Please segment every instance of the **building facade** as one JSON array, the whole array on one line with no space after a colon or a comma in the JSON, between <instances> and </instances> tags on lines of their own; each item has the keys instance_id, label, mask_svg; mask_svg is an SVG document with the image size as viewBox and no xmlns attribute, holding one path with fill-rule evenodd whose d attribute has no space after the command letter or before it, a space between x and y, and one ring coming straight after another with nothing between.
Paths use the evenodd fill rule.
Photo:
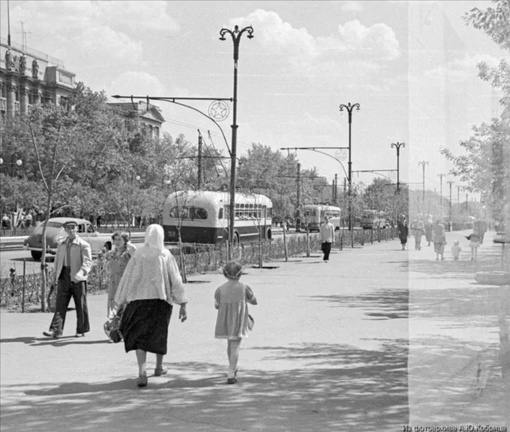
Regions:
<instances>
[{"instance_id":1,"label":"building facade","mask_svg":"<svg viewBox=\"0 0 510 432\"><path fill-rule=\"evenodd\" d=\"M8 44L5 39L0 38L0 127L8 118L29 113L31 105L45 103L66 105L70 95L76 87L75 74L65 69L63 62L38 51L14 43ZM124 117L138 120L147 134L153 138L159 138L162 123L165 121L158 107L144 102L130 103L108 103L111 107Z\"/></svg>"},{"instance_id":2,"label":"building facade","mask_svg":"<svg viewBox=\"0 0 510 432\"><path fill-rule=\"evenodd\" d=\"M61 61L34 50L12 43L8 45L5 40L0 39L0 119L3 124L7 118L11 118L17 114L26 114L32 105L42 103L65 104L70 94L76 86L74 73L67 71Z\"/></svg>"},{"instance_id":3,"label":"building facade","mask_svg":"<svg viewBox=\"0 0 510 432\"><path fill-rule=\"evenodd\" d=\"M108 105L117 111L121 115L127 119L137 119L141 124L145 133L149 135L150 137L155 139L159 138L162 123L165 121L158 107L149 103L138 101L137 103L133 102L122 102L118 103L116 102L108 103Z\"/></svg>"}]
</instances>

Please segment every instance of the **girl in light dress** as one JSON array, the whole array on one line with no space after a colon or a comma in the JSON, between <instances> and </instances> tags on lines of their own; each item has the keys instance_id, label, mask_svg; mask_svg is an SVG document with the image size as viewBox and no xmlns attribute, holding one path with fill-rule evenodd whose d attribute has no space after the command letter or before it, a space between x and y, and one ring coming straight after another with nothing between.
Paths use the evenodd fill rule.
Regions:
<instances>
[{"instance_id":1,"label":"girl in light dress","mask_svg":"<svg viewBox=\"0 0 510 432\"><path fill-rule=\"evenodd\" d=\"M237 381L237 367L239 356L240 345L242 338L248 336L248 331L253 325L253 321L248 312L247 302L257 306L257 300L253 292L249 286L240 282L239 281L243 270L241 265L235 261L231 261L224 266L223 273L227 280L227 282L218 288L215 293L215 307L218 311L215 330L215 338L220 339L227 339L227 352L229 364L227 384L235 384Z\"/></svg>"}]
</instances>

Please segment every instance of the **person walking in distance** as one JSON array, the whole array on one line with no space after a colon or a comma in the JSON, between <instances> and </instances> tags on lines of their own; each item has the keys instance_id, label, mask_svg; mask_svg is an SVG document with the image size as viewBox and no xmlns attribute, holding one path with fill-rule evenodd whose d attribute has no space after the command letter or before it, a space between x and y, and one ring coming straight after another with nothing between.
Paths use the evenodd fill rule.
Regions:
<instances>
[{"instance_id":1,"label":"person walking in distance","mask_svg":"<svg viewBox=\"0 0 510 432\"><path fill-rule=\"evenodd\" d=\"M248 313L247 303L257 305L257 300L253 292L249 286L240 282L239 281L243 270L241 265L234 261L226 263L223 269L223 273L228 281L215 290L215 307L218 311L215 329L215 339L228 339L227 350L229 365L227 380L227 384L235 384L237 381L237 368L239 356L240 344L243 337L248 337L247 333L253 325L253 321Z\"/></svg>"},{"instance_id":2,"label":"person walking in distance","mask_svg":"<svg viewBox=\"0 0 510 432\"><path fill-rule=\"evenodd\" d=\"M433 227L433 236L434 250L436 254L436 260L444 260L444 248L447 243L446 238L445 228L443 224L441 224L439 219L437 219Z\"/></svg>"},{"instance_id":3,"label":"person walking in distance","mask_svg":"<svg viewBox=\"0 0 510 432\"><path fill-rule=\"evenodd\" d=\"M407 238L408 240L409 234L409 229L407 219L404 217L403 219L399 221L398 226L398 235L401 243L402 249L402 250L406 250Z\"/></svg>"},{"instance_id":4,"label":"person walking in distance","mask_svg":"<svg viewBox=\"0 0 510 432\"><path fill-rule=\"evenodd\" d=\"M90 331L89 319L87 303L87 277L92 267L91 248L89 244L78 236L77 231L77 225L75 221L68 221L62 224L67 234L67 238L58 244L55 259L54 271L57 282L56 309L48 332L43 332L44 336L58 338L62 335L65 323L67 309L72 296L75 303L77 319L76 333L75 337L81 337Z\"/></svg>"},{"instance_id":5,"label":"person walking in distance","mask_svg":"<svg viewBox=\"0 0 510 432\"><path fill-rule=\"evenodd\" d=\"M329 257L333 240L334 240L334 233L335 229L333 225L329 221L329 217L325 215L324 219L324 223L320 227L321 248L323 253L323 260L326 264L329 260Z\"/></svg>"},{"instance_id":6,"label":"person walking in distance","mask_svg":"<svg viewBox=\"0 0 510 432\"><path fill-rule=\"evenodd\" d=\"M477 259L477 251L480 245L480 240L481 238L478 232L475 227L472 233L468 236L465 237L470 241L471 255L471 261L476 261Z\"/></svg>"}]
</instances>

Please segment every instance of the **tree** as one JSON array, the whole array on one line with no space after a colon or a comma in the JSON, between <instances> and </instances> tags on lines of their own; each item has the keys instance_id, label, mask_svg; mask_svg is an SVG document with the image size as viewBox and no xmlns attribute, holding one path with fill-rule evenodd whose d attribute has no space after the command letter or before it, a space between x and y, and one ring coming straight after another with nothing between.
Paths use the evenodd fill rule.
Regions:
<instances>
[{"instance_id":1,"label":"tree","mask_svg":"<svg viewBox=\"0 0 510 432\"><path fill-rule=\"evenodd\" d=\"M77 144L76 124L71 117L60 107L52 106L43 108L39 107L32 110L28 118L28 124L34 153L42 183L46 194L45 213L46 217L43 223L42 238L42 263L41 267L42 277L41 308L45 312L46 264L46 227L52 211L56 194L68 188L70 182L60 181L63 173L73 161L73 151Z\"/></svg>"},{"instance_id":2,"label":"tree","mask_svg":"<svg viewBox=\"0 0 510 432\"><path fill-rule=\"evenodd\" d=\"M493 118L490 123L484 123L473 128L474 135L460 144L465 153L459 156L455 155L447 149L441 150L445 157L455 165L451 173L459 177L468 184L468 190L481 192L482 198L492 213L494 218L507 221L506 226L510 225L510 161L510 65L507 60L502 59L497 68L491 68L485 63L479 63L479 78L490 82L493 87L501 89L503 94L500 102L503 107L503 111L500 118ZM505 51L510 52L510 3L505 0L492 0L496 7L490 7L485 10L475 8L464 15L464 19L467 24L484 31Z\"/></svg>"},{"instance_id":3,"label":"tree","mask_svg":"<svg viewBox=\"0 0 510 432\"><path fill-rule=\"evenodd\" d=\"M485 31L500 48L510 53L510 2L507 0L493 0L495 7L490 7L485 10L474 8L469 12L464 15L464 21L477 29ZM496 88L501 88L503 91L503 96L500 102L504 108L503 118L510 120L510 64L504 57L500 62L497 68L489 68L485 62L479 63L479 75L482 79L490 82Z\"/></svg>"}]
</instances>

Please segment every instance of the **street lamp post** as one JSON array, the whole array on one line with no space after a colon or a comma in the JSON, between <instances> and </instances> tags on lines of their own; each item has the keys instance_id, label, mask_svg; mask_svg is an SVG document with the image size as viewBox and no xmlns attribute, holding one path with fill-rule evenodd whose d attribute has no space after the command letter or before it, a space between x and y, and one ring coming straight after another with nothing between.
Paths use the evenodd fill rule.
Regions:
<instances>
[{"instance_id":1,"label":"street lamp post","mask_svg":"<svg viewBox=\"0 0 510 432\"><path fill-rule=\"evenodd\" d=\"M452 231L452 226L453 228L452 221L452 186L454 183L454 182L450 180L446 182L449 184L449 221L450 231Z\"/></svg>"},{"instance_id":2,"label":"street lamp post","mask_svg":"<svg viewBox=\"0 0 510 432\"><path fill-rule=\"evenodd\" d=\"M351 155L352 151L351 140L352 113L355 107L359 112L360 108L360 103L351 104L350 101L347 105L343 104L340 104L339 109L341 112L345 109L348 113L348 125L349 130L348 149L348 185L349 207L349 229L351 232L351 239L353 243L353 239L352 206L352 160Z\"/></svg>"},{"instance_id":3,"label":"street lamp post","mask_svg":"<svg viewBox=\"0 0 510 432\"><path fill-rule=\"evenodd\" d=\"M234 63L234 76L233 99L233 122L232 126L231 159L230 199L230 203L229 238L229 242L233 247L234 241L235 195L236 185L236 155L237 133L237 91L238 69L239 47L242 34L246 32L249 39L253 39L253 30L252 26L248 26L240 30L236 24L233 31L229 29L223 28L220 31L220 40L226 40L225 35L229 34L232 38L234 49L233 55ZM232 247L228 251L231 259Z\"/></svg>"},{"instance_id":4,"label":"street lamp post","mask_svg":"<svg viewBox=\"0 0 510 432\"><path fill-rule=\"evenodd\" d=\"M397 142L395 143L391 143L391 147L393 148L394 147L396 148L397 156L397 186L396 193L399 194L400 192L399 170L399 165L400 149L401 147L405 148L405 144L404 142L400 143L401 142Z\"/></svg>"},{"instance_id":5,"label":"street lamp post","mask_svg":"<svg viewBox=\"0 0 510 432\"><path fill-rule=\"evenodd\" d=\"M422 182L423 190L422 194L423 208L425 208L425 167L430 163L427 161L420 161L419 164L420 165L422 166L423 174Z\"/></svg>"},{"instance_id":6,"label":"street lamp post","mask_svg":"<svg viewBox=\"0 0 510 432\"><path fill-rule=\"evenodd\" d=\"M23 161L22 160L19 156L17 152L15 152L11 155L10 160L10 162L5 162L3 156L0 156L0 168L4 166L5 165L9 167L8 171L11 176L15 175L14 174L14 167L17 166L19 167L23 165Z\"/></svg>"},{"instance_id":7,"label":"street lamp post","mask_svg":"<svg viewBox=\"0 0 510 432\"><path fill-rule=\"evenodd\" d=\"M447 175L445 174L439 173L438 176L440 179L440 216L442 219L443 204L442 187L443 177Z\"/></svg>"}]
</instances>

